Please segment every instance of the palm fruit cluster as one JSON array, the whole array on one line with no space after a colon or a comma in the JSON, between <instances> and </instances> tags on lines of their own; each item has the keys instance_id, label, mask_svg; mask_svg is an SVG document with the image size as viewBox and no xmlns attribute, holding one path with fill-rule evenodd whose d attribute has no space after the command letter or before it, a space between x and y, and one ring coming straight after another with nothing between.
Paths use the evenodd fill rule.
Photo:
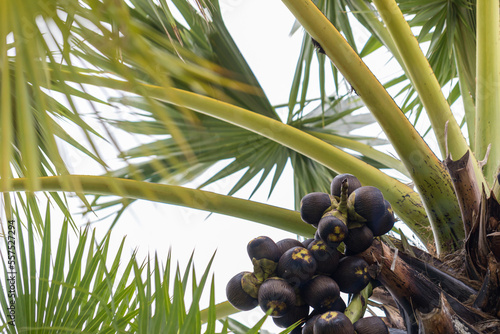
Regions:
<instances>
[{"instance_id":1,"label":"palm fruit cluster","mask_svg":"<svg viewBox=\"0 0 500 334\"><path fill-rule=\"evenodd\" d=\"M357 178L350 174L341 174L334 178L330 186L331 193L312 192L301 199L301 217L303 221L317 227L316 239L323 240L330 248L336 248L343 242L346 255L357 255L371 246L374 237L383 235L393 228L395 220L393 211L389 202L385 200L381 191L373 186L362 186Z\"/></svg>"},{"instance_id":2,"label":"palm fruit cluster","mask_svg":"<svg viewBox=\"0 0 500 334\"><path fill-rule=\"evenodd\" d=\"M394 216L389 203L385 201L380 191L373 187L362 187L357 179L351 174L338 175L332 182L331 194L313 193L306 195L301 202L301 216L303 220L317 228L316 236L303 242L293 239L286 239L276 242L265 236L258 237L248 242L247 251L253 265L253 271L244 271L234 276L227 284L226 293L229 302L239 310L250 310L258 306L265 312L270 311L270 315L277 326L286 328L299 321L303 322L291 333L355 333L359 334L388 333L388 329L380 318L374 317L360 319L353 324L344 314L347 305L340 296L340 292L355 294L364 289L371 279L368 272L368 264L361 258L354 255L367 249L372 243L374 236L382 235L391 229L394 223ZM344 254L338 250L342 242L345 246Z\"/></svg>"}]
</instances>

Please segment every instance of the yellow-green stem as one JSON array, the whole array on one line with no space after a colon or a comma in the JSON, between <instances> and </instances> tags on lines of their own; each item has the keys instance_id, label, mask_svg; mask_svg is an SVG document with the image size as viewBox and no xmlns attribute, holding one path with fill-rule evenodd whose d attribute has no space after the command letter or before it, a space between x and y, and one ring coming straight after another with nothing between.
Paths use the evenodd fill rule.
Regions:
<instances>
[{"instance_id":1,"label":"yellow-green stem","mask_svg":"<svg viewBox=\"0 0 500 334\"><path fill-rule=\"evenodd\" d=\"M448 153L456 160L461 157L470 149L458 123L452 113L449 105L441 90L441 87L427 59L420 48L418 41L417 41L395 0L375 0L373 1L386 25L394 41L405 64L411 81L419 96L426 111L430 121L443 157ZM472 155L476 178L479 184L484 183L484 177L476 160ZM445 126L447 122L448 124L447 136L445 136Z\"/></svg>"},{"instance_id":2,"label":"yellow-green stem","mask_svg":"<svg viewBox=\"0 0 500 334\"><path fill-rule=\"evenodd\" d=\"M3 193L4 205L4 209L7 222L8 221L12 221L14 218L13 212L12 209L12 204L10 196L10 194L6 192Z\"/></svg>"},{"instance_id":3,"label":"yellow-green stem","mask_svg":"<svg viewBox=\"0 0 500 334\"><path fill-rule=\"evenodd\" d=\"M226 301L215 305L216 311L216 319L221 319L233 314L240 312L241 311L235 308L227 301ZM200 311L200 319L202 324L207 322L208 320L208 314L209 310L208 309L204 309Z\"/></svg>"},{"instance_id":4,"label":"yellow-green stem","mask_svg":"<svg viewBox=\"0 0 500 334\"><path fill-rule=\"evenodd\" d=\"M351 301L344 312L345 315L350 319L353 324L358 320L363 317L366 310L368 304L368 300L371 296L373 291L373 286L370 281L367 286L363 290L358 293L354 294Z\"/></svg>"},{"instance_id":5,"label":"yellow-green stem","mask_svg":"<svg viewBox=\"0 0 500 334\"><path fill-rule=\"evenodd\" d=\"M232 216L253 221L308 237L314 236L315 228L303 222L298 212L256 202L218 194L211 192L170 185L158 184L140 181L101 176L68 175L63 177L58 176L42 177L37 179L43 191L57 191L74 192L74 188L70 185L77 183L85 194L112 195L135 199L140 199L188 207ZM28 186L26 178L12 179L12 188L5 191L26 191Z\"/></svg>"},{"instance_id":6,"label":"yellow-green stem","mask_svg":"<svg viewBox=\"0 0 500 334\"><path fill-rule=\"evenodd\" d=\"M500 96L499 92L500 86L500 60L499 37L499 0L477 0L477 53L476 106L476 127L475 131L476 137L476 155L482 159L485 155L490 144L491 148L484 171L487 181L492 184L497 172L500 162Z\"/></svg>"},{"instance_id":7,"label":"yellow-green stem","mask_svg":"<svg viewBox=\"0 0 500 334\"><path fill-rule=\"evenodd\" d=\"M339 173L350 173L356 175L362 184L375 186L381 190L385 197L392 205L394 210L401 219L406 222L426 245L432 244L432 234L428 229L429 221L420 197L414 190L370 165L335 147L305 132L281 122L233 105L194 93L172 88L141 84L137 87L123 81L101 77L79 74L76 79L79 83L86 83L121 90L134 92L139 90L148 96L162 101L182 106L241 127L270 139L306 156ZM67 80L75 80L75 75L67 76ZM438 188L434 193L438 194L443 190ZM420 155L414 154L418 162ZM446 208L445 204L442 208Z\"/></svg>"},{"instance_id":8,"label":"yellow-green stem","mask_svg":"<svg viewBox=\"0 0 500 334\"><path fill-rule=\"evenodd\" d=\"M377 36L387 48L402 67L405 72L407 72L405 64L402 60L398 50L391 36L383 24L375 14L372 7L368 5L365 0L353 0L349 3L352 4L353 8L358 11L358 14L362 16Z\"/></svg>"},{"instance_id":9,"label":"yellow-green stem","mask_svg":"<svg viewBox=\"0 0 500 334\"><path fill-rule=\"evenodd\" d=\"M464 112L466 121L470 147L473 149L475 148L475 107L473 98L466 80L465 75L459 66L457 66L458 70L459 82L460 91L463 103L464 108ZM456 62L461 63L464 61L460 61L460 56L457 52Z\"/></svg>"},{"instance_id":10,"label":"yellow-green stem","mask_svg":"<svg viewBox=\"0 0 500 334\"><path fill-rule=\"evenodd\" d=\"M10 158L4 158L12 156L12 139L13 133L11 123L12 125L11 84L11 76L9 64L8 47L4 44L2 44L1 54L2 64L2 68L1 73L2 77L0 85L1 87L0 116L2 127L0 149L0 154L3 158L0 164L0 172L1 184L3 188L10 188L11 173ZM4 42L9 32L8 25L8 11L9 1L2 1L0 5L0 13L1 17L0 24L1 30L0 37Z\"/></svg>"},{"instance_id":11,"label":"yellow-green stem","mask_svg":"<svg viewBox=\"0 0 500 334\"><path fill-rule=\"evenodd\" d=\"M394 169L398 171L404 175L409 177L409 174L404 165L401 161L391 156L376 149L357 140L352 139L327 133L320 132L316 131L307 131L307 132L336 146L344 148L353 150L362 154L367 157L383 164L390 168Z\"/></svg>"},{"instance_id":12,"label":"yellow-green stem","mask_svg":"<svg viewBox=\"0 0 500 334\"><path fill-rule=\"evenodd\" d=\"M449 175L444 167L404 115L388 93L342 36L328 20L310 0L282 0L285 4L306 30L322 47L328 56L351 84L373 114L393 145L410 174L419 192L428 212L436 243L437 253L451 251L457 248L463 239L464 233L460 212Z\"/></svg>"}]
</instances>

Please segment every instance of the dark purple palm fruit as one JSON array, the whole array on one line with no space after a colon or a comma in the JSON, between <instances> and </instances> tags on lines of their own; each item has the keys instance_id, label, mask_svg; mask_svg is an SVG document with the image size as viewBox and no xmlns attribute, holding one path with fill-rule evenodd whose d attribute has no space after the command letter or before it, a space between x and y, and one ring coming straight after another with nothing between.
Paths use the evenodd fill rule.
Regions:
<instances>
[{"instance_id":1,"label":"dark purple palm fruit","mask_svg":"<svg viewBox=\"0 0 500 334\"><path fill-rule=\"evenodd\" d=\"M302 329L302 334L313 334L314 332L314 324L316 320L321 314L317 314L309 317L309 319L307 319Z\"/></svg>"},{"instance_id":2,"label":"dark purple palm fruit","mask_svg":"<svg viewBox=\"0 0 500 334\"><path fill-rule=\"evenodd\" d=\"M340 252L335 248L328 247L324 241L320 240L315 240L309 244L308 249L315 259L317 263L316 273L320 274L331 275L336 269L338 265L340 258Z\"/></svg>"},{"instance_id":3,"label":"dark purple palm fruit","mask_svg":"<svg viewBox=\"0 0 500 334\"><path fill-rule=\"evenodd\" d=\"M228 283L226 287L226 295L229 302L236 308L243 311L247 311L255 308L258 304L258 292L260 285L260 283L253 273L249 272L240 272L232 278Z\"/></svg>"},{"instance_id":4,"label":"dark purple palm fruit","mask_svg":"<svg viewBox=\"0 0 500 334\"><path fill-rule=\"evenodd\" d=\"M272 277L263 282L260 287L258 293L258 303L263 311L267 312L271 307L273 310L270 315L273 317L282 317L295 306L296 298L295 291L291 285L283 279L276 277Z\"/></svg>"},{"instance_id":5,"label":"dark purple palm fruit","mask_svg":"<svg viewBox=\"0 0 500 334\"><path fill-rule=\"evenodd\" d=\"M352 294L360 292L369 283L370 279L368 271L368 264L364 259L353 256L344 256L339 262L337 269L332 277L337 283L341 291L345 293L352 293Z\"/></svg>"},{"instance_id":6,"label":"dark purple palm fruit","mask_svg":"<svg viewBox=\"0 0 500 334\"><path fill-rule=\"evenodd\" d=\"M302 242L303 246L301 247L308 248L309 244L317 239L313 238L309 238L307 239ZM319 238L318 240L320 240Z\"/></svg>"},{"instance_id":7,"label":"dark purple palm fruit","mask_svg":"<svg viewBox=\"0 0 500 334\"><path fill-rule=\"evenodd\" d=\"M344 300L340 297L335 301L331 307L330 311L337 311L342 313L346 310L347 306Z\"/></svg>"},{"instance_id":8,"label":"dark purple palm fruit","mask_svg":"<svg viewBox=\"0 0 500 334\"><path fill-rule=\"evenodd\" d=\"M379 220L385 212L385 201L382 192L377 188L370 186L364 186L356 189L354 192L350 194L347 202L348 220L348 224L349 228L361 227L362 225Z\"/></svg>"},{"instance_id":9,"label":"dark purple palm fruit","mask_svg":"<svg viewBox=\"0 0 500 334\"><path fill-rule=\"evenodd\" d=\"M276 243L281 253L282 254L286 252L288 250L294 247L304 247L302 242L298 241L297 239L287 238L282 240L281 240Z\"/></svg>"},{"instance_id":10,"label":"dark purple palm fruit","mask_svg":"<svg viewBox=\"0 0 500 334\"><path fill-rule=\"evenodd\" d=\"M310 252L306 248L300 247L295 247L290 249L283 254L278 262L277 271L278 276L286 280L294 287L298 287L303 283L310 279L315 273L317 266L316 261Z\"/></svg>"},{"instance_id":11,"label":"dark purple palm fruit","mask_svg":"<svg viewBox=\"0 0 500 334\"><path fill-rule=\"evenodd\" d=\"M320 221L317 232L320 238L326 243L328 247L333 248L337 248L342 241L347 237L348 232L348 228L344 221L340 217L334 216L334 212L328 212Z\"/></svg>"},{"instance_id":12,"label":"dark purple palm fruit","mask_svg":"<svg viewBox=\"0 0 500 334\"><path fill-rule=\"evenodd\" d=\"M247 251L250 258L254 266L254 272L256 276L261 282L270 277L274 275L276 270L277 264L281 256L281 252L275 242L270 238L266 236L260 236L253 239L248 243L247 247Z\"/></svg>"},{"instance_id":13,"label":"dark purple palm fruit","mask_svg":"<svg viewBox=\"0 0 500 334\"><path fill-rule=\"evenodd\" d=\"M302 296L306 303L315 309L321 311L325 312L331 310L335 302L340 296L340 292L339 287L335 281L330 277L323 275L316 275L312 279L305 283L302 289Z\"/></svg>"},{"instance_id":14,"label":"dark purple palm fruit","mask_svg":"<svg viewBox=\"0 0 500 334\"><path fill-rule=\"evenodd\" d=\"M395 221L394 213L392 209L391 204L386 200L384 200L385 205L385 209L384 213L380 219L375 221L367 221L366 225L372 230L374 236L379 236L383 235L388 232L393 228Z\"/></svg>"},{"instance_id":15,"label":"dark purple palm fruit","mask_svg":"<svg viewBox=\"0 0 500 334\"><path fill-rule=\"evenodd\" d=\"M335 311L331 311L324 313L317 318L314 324L314 334L356 334L352 323L348 317L342 313Z\"/></svg>"},{"instance_id":16,"label":"dark purple palm fruit","mask_svg":"<svg viewBox=\"0 0 500 334\"><path fill-rule=\"evenodd\" d=\"M350 174L339 174L332 180L330 190L331 195L339 197L341 196L341 189L342 183L346 178L348 182L348 187L347 196L348 196L356 189L362 186L360 182L356 177Z\"/></svg>"},{"instance_id":17,"label":"dark purple palm fruit","mask_svg":"<svg viewBox=\"0 0 500 334\"><path fill-rule=\"evenodd\" d=\"M323 215L326 211L330 210L337 205L337 201L331 195L324 193L318 192L314 192L308 194L303 197L300 203L300 207L301 219L305 222L314 226L317 227L320 220Z\"/></svg>"},{"instance_id":18,"label":"dark purple palm fruit","mask_svg":"<svg viewBox=\"0 0 500 334\"><path fill-rule=\"evenodd\" d=\"M381 318L373 316L374 317L368 317L357 320L354 324L354 328L357 334L389 334L389 330L388 330L387 326Z\"/></svg>"},{"instance_id":19,"label":"dark purple palm fruit","mask_svg":"<svg viewBox=\"0 0 500 334\"><path fill-rule=\"evenodd\" d=\"M302 328L303 324L301 324L296 327L290 332L288 333L291 334L302 334Z\"/></svg>"},{"instance_id":20,"label":"dark purple palm fruit","mask_svg":"<svg viewBox=\"0 0 500 334\"><path fill-rule=\"evenodd\" d=\"M281 317L278 318L276 317L273 318L274 323L279 327L283 328L287 328L299 321L306 319L309 313L309 305L303 304L304 305L296 306L292 307L288 312Z\"/></svg>"},{"instance_id":21,"label":"dark purple palm fruit","mask_svg":"<svg viewBox=\"0 0 500 334\"><path fill-rule=\"evenodd\" d=\"M361 227L349 229L348 238L344 239L345 249L345 255L355 255L360 253L366 250L372 245L374 236L372 230L365 225Z\"/></svg>"}]
</instances>

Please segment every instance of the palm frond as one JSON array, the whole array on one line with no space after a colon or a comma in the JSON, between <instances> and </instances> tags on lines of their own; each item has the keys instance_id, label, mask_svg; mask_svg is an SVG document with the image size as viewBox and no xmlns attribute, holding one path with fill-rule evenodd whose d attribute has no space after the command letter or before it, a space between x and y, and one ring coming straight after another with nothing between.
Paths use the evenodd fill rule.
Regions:
<instances>
[{"instance_id":1,"label":"palm frond","mask_svg":"<svg viewBox=\"0 0 500 334\"><path fill-rule=\"evenodd\" d=\"M184 333L200 332L201 327L199 301L207 283L213 257L208 264L200 280L195 279L193 262L190 262L182 274L178 268L173 280L170 275L171 258L168 254L165 267L156 255L152 265L150 259L140 265L134 255L123 265L122 253L125 245L123 239L118 248L110 252L110 233L101 242L96 239L95 231L85 229L78 234L76 250L69 252L72 237L68 233L69 224L66 219L62 222L58 245L52 245L52 232L54 228L49 206L45 210L43 238L40 246L37 242L33 219L28 216L25 229L18 214L11 230L11 239L4 238L4 246L10 252L1 252L4 274L0 279L1 331L7 333L18 333L30 331L45 333L55 329L66 332L113 333L127 331L147 333L156 328L162 333L169 325ZM213 301L214 285L212 280L210 291L212 300L207 311L211 314L208 325L214 329L216 306ZM188 311L184 306L187 293L187 279L193 279L193 299ZM169 294L174 285L174 295ZM57 249L54 255L52 249Z\"/></svg>"}]
</instances>

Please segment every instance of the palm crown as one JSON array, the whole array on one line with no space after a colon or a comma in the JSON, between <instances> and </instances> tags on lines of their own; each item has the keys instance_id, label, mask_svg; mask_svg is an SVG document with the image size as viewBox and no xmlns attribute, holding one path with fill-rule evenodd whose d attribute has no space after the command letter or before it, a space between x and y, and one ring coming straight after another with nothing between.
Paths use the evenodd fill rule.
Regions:
<instances>
[{"instance_id":1,"label":"palm crown","mask_svg":"<svg viewBox=\"0 0 500 334\"><path fill-rule=\"evenodd\" d=\"M116 208L115 224L129 204L138 199L174 204L244 218L311 238L315 229L302 221L298 212L301 198L311 192L328 192L330 182L336 174L353 173L363 184L379 187L399 218L423 244L425 251L408 244L406 236L397 228L371 251L381 267L379 279L396 301L409 333L430 328L420 315L429 312L429 305L458 315L463 326L494 333L498 305L487 301L497 298L494 282L498 282L497 205L500 149L495 145L500 114L498 0L456 1L370 0L282 0L298 21L292 30L306 29L287 103L273 107L225 26L218 0L193 1L33 1L4 1L0 6L2 42L0 92L1 120L0 171L6 221L17 221L16 327L9 325L9 294L0 295L2 329L12 332L55 329L84 331L185 332L201 331L202 322L207 333L214 333L216 320L236 311L227 303L215 305L213 282L209 308L200 312L198 302L208 276L208 268L194 287L191 307L184 304L190 265L182 277L179 270L170 281L170 258L146 261L143 265L133 257L123 268L122 278L117 276L121 250L108 268L108 239L96 240L89 230L79 233L79 243L74 254L68 253L67 234L74 222L65 193L76 193L88 210ZM254 192L270 177L272 194L289 161L293 169L295 211L231 196L259 175ZM406 277L411 284L426 286L430 292L395 288L380 257L392 246L405 255L392 259L415 275ZM378 50L387 50L402 68L401 75L381 83L361 60ZM104 171L101 176L73 175L62 157L62 146L92 158ZM41 208L32 194L42 190L65 216L56 253L51 256L51 209ZM241 178L224 194L211 193L200 189L243 170ZM136 135L151 136L147 142L125 150L115 138L117 129ZM113 144L124 167L111 168L99 148L103 140ZM230 162L194 189L184 187L222 160ZM385 134L384 138L354 135L355 130L377 122ZM222 331L258 331L264 319L249 330L226 318ZM438 259L451 254L464 261L461 267L446 266ZM320 96L313 99L308 95L309 81L319 79ZM360 23L370 36L360 46L354 31ZM420 282L421 266L430 266L439 273ZM456 119L449 106L461 100L464 119ZM100 106L114 106L127 115L127 119L100 110ZM430 300L428 304L404 304L418 293ZM454 288L439 287L435 280L446 281L468 297L453 295ZM435 136L439 153L428 148L429 133ZM390 144L396 157L373 147ZM416 130L424 116L431 122L427 130ZM40 253L34 249L37 234L44 242ZM90 114L103 126L98 130L87 118ZM81 130L85 143L71 133L74 128ZM97 86L109 98L100 98L93 93ZM312 62L319 64L319 74L310 73ZM400 178L390 176L381 169L397 171ZM325 82L333 76L333 94ZM474 295L474 308L464 301ZM280 118L278 110L286 110L286 117ZM8 274L0 284L8 286ZM401 181L411 179L413 187Z\"/></svg>"}]
</instances>

